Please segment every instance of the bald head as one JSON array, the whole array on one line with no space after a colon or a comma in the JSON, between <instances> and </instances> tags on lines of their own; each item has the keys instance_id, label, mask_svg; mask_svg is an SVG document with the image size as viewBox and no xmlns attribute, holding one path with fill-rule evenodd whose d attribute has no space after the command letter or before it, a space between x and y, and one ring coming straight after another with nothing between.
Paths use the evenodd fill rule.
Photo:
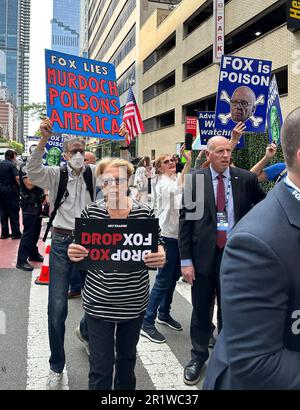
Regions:
<instances>
[{"instance_id":1,"label":"bald head","mask_svg":"<svg viewBox=\"0 0 300 410\"><path fill-rule=\"evenodd\" d=\"M219 173L222 173L229 167L231 158L231 145L228 139L224 137L220 136L216 136L209 139L207 146L206 156L214 170Z\"/></svg>"},{"instance_id":2,"label":"bald head","mask_svg":"<svg viewBox=\"0 0 300 410\"><path fill-rule=\"evenodd\" d=\"M300 107L298 107L288 115L284 122L281 132L281 140L283 152L287 167L289 171L296 172L300 172Z\"/></svg>"},{"instance_id":3,"label":"bald head","mask_svg":"<svg viewBox=\"0 0 300 410\"><path fill-rule=\"evenodd\" d=\"M240 121L244 122L248 120L250 116L254 113L255 109L255 105L256 99L255 93L249 87L245 86L241 86L236 89L233 94L231 100L231 117L234 122L240 122Z\"/></svg>"},{"instance_id":4,"label":"bald head","mask_svg":"<svg viewBox=\"0 0 300 410\"><path fill-rule=\"evenodd\" d=\"M85 152L84 159L85 164L94 164L96 163L96 159L95 155L91 152Z\"/></svg>"},{"instance_id":5,"label":"bald head","mask_svg":"<svg viewBox=\"0 0 300 410\"><path fill-rule=\"evenodd\" d=\"M211 152L216 148L216 146L220 145L221 144L225 144L229 143L230 146L230 144L227 138L220 136L216 136L209 139L207 145L207 150Z\"/></svg>"}]
</instances>

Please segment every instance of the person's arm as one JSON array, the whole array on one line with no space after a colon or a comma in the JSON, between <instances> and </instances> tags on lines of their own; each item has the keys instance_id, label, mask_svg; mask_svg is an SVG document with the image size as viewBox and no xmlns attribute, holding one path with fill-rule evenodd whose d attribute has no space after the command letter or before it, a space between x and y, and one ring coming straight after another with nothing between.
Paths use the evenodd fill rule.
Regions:
<instances>
[{"instance_id":1,"label":"person's arm","mask_svg":"<svg viewBox=\"0 0 300 410\"><path fill-rule=\"evenodd\" d=\"M186 162L182 171L181 176L181 184L182 188L184 186L185 176L185 175L189 173L191 168L191 151L185 152L185 145L183 144L180 150L180 154L185 158Z\"/></svg>"},{"instance_id":2,"label":"person's arm","mask_svg":"<svg viewBox=\"0 0 300 410\"><path fill-rule=\"evenodd\" d=\"M256 174L258 178L258 182L264 182L268 180L267 176L264 170L265 167L276 154L277 150L277 148L276 144L272 143L267 146L265 155L264 156L261 160L250 169L250 171Z\"/></svg>"},{"instance_id":3,"label":"person's arm","mask_svg":"<svg viewBox=\"0 0 300 410\"><path fill-rule=\"evenodd\" d=\"M36 148L29 158L26 165L27 174L30 180L34 185L44 189L51 187L59 172L59 167L50 166L46 167L42 165L42 160L47 142L51 135L53 134L51 121L47 118L41 122L40 128L42 136Z\"/></svg>"},{"instance_id":4,"label":"person's arm","mask_svg":"<svg viewBox=\"0 0 300 410\"><path fill-rule=\"evenodd\" d=\"M238 143L244 132L246 128L246 125L242 122L238 122L234 128L233 128L230 140L231 147L231 151L233 151Z\"/></svg>"},{"instance_id":5,"label":"person's arm","mask_svg":"<svg viewBox=\"0 0 300 410\"><path fill-rule=\"evenodd\" d=\"M223 330L227 353L227 358L230 368L231 378L237 382L240 389L300 389L300 352L288 350L284 347L284 332L286 328L286 320L288 312L289 285L284 263L269 245L256 236L242 232L238 232L230 236L225 248L221 268L221 293L222 315L224 325Z\"/></svg>"},{"instance_id":6,"label":"person's arm","mask_svg":"<svg viewBox=\"0 0 300 410\"><path fill-rule=\"evenodd\" d=\"M118 133L125 138L124 140L120 142L120 158L130 161L130 155L127 143L129 132L126 127L126 125L123 121L122 123Z\"/></svg>"},{"instance_id":7,"label":"person's arm","mask_svg":"<svg viewBox=\"0 0 300 410\"><path fill-rule=\"evenodd\" d=\"M201 167L201 165L202 159L205 153L205 150L200 150L200 151L197 157L196 158L194 165L195 170L196 169L200 169Z\"/></svg>"},{"instance_id":8,"label":"person's arm","mask_svg":"<svg viewBox=\"0 0 300 410\"><path fill-rule=\"evenodd\" d=\"M26 175L24 178L23 176L23 180L25 187L29 190L31 190L36 186L33 184L32 183Z\"/></svg>"}]
</instances>

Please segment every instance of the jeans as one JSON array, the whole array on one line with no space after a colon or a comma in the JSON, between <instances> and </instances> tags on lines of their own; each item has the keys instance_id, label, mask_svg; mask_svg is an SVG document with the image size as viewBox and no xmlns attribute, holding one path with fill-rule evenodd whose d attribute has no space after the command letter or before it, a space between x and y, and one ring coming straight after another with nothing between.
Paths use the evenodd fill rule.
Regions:
<instances>
[{"instance_id":1,"label":"jeans","mask_svg":"<svg viewBox=\"0 0 300 410\"><path fill-rule=\"evenodd\" d=\"M48 308L48 330L51 355L49 361L51 369L55 372L59 373L63 371L65 364L64 339L65 333L65 322L68 312L68 292L71 274L73 268L73 264L68 257L67 252L69 244L73 242L73 236L61 234L54 232L52 235L52 240L49 264L49 274L50 278L49 283Z\"/></svg>"},{"instance_id":2,"label":"jeans","mask_svg":"<svg viewBox=\"0 0 300 410\"><path fill-rule=\"evenodd\" d=\"M84 274L84 279L82 273L79 269L78 269L76 265L73 265L73 266L70 283L70 291L73 292L80 292L83 287L84 287L85 276Z\"/></svg>"},{"instance_id":3,"label":"jeans","mask_svg":"<svg viewBox=\"0 0 300 410\"><path fill-rule=\"evenodd\" d=\"M114 390L134 390L136 386L136 379L134 371L136 362L136 348L139 338L143 315L135 319L117 323L106 321L100 318L95 318L86 314L89 336L89 343L90 353L89 360L90 364L89 379L89 390L112 390L113 370L115 364Z\"/></svg>"},{"instance_id":4,"label":"jeans","mask_svg":"<svg viewBox=\"0 0 300 410\"><path fill-rule=\"evenodd\" d=\"M39 237L41 229L41 224L42 218L40 218L39 214L34 215L29 213L23 212L23 227L24 225L23 234L20 243L19 247L17 260L17 264L22 264L27 262L28 257L35 259L39 254L37 244Z\"/></svg>"},{"instance_id":5,"label":"jeans","mask_svg":"<svg viewBox=\"0 0 300 410\"><path fill-rule=\"evenodd\" d=\"M181 273L181 268L180 257L177 239L163 237L166 247L166 257L167 261L163 268L158 269L154 285L151 291L148 305L144 319L143 326L148 327L153 326L158 310L158 317L162 320L166 320L170 318L170 310L176 283L180 277Z\"/></svg>"}]
</instances>

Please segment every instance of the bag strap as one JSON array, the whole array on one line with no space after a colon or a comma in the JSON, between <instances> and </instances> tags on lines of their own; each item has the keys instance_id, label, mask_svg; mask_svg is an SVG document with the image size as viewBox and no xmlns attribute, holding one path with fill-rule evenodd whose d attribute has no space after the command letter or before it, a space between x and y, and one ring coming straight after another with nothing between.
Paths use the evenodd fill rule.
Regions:
<instances>
[{"instance_id":1,"label":"bag strap","mask_svg":"<svg viewBox=\"0 0 300 410\"><path fill-rule=\"evenodd\" d=\"M83 174L84 180L86 184L87 188L91 198L91 201L94 201L94 194L93 179L92 170L90 166L88 165L86 165L86 168L84 173Z\"/></svg>"},{"instance_id":2,"label":"bag strap","mask_svg":"<svg viewBox=\"0 0 300 410\"><path fill-rule=\"evenodd\" d=\"M59 208L63 203L68 195L67 189L68 177L68 173L67 166L65 165L60 167L60 176L58 189L57 194L54 205L54 208L52 212L49 220L47 224L46 230L44 235L43 240L45 243L49 231L52 226L52 224ZM66 194L64 200L63 198L64 194Z\"/></svg>"}]
</instances>

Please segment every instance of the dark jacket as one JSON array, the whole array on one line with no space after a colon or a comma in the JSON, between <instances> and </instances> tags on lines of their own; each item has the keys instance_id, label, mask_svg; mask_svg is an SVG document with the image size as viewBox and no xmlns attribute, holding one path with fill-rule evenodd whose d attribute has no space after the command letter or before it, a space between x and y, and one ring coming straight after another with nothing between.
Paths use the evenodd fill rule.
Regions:
<instances>
[{"instance_id":1,"label":"dark jacket","mask_svg":"<svg viewBox=\"0 0 300 410\"><path fill-rule=\"evenodd\" d=\"M211 271L215 254L217 233L216 208L212 177L210 168L195 171L192 175L192 194L188 193L188 188L186 184L183 202L185 206L180 213L179 236L179 246L181 259L192 259L196 274L209 275ZM259 186L257 176L253 173L242 169L230 167L235 220L237 222L256 204L261 200L265 198L265 194ZM186 216L192 213L187 210L190 206L188 203L190 197L195 203L196 197L196 181L197 175L204 175L204 213L202 218L194 220L187 220Z\"/></svg>"},{"instance_id":2,"label":"dark jacket","mask_svg":"<svg viewBox=\"0 0 300 410\"><path fill-rule=\"evenodd\" d=\"M208 366L204 388L209 389L300 389L300 277L299 273L300 259L300 202L296 200L282 181L270 192L265 200L254 208L233 230L225 247L221 270L223 329L219 337Z\"/></svg>"}]
</instances>

